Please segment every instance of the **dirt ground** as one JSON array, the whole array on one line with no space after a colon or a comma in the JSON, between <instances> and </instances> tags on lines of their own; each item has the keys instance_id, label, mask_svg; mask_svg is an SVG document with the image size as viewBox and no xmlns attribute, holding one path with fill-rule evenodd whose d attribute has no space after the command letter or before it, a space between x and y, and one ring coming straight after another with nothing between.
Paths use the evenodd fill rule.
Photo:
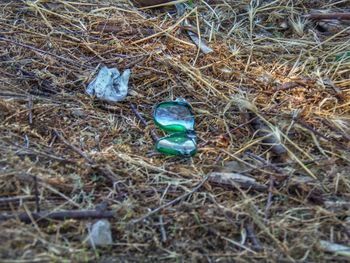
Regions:
<instances>
[{"instance_id":1,"label":"dirt ground","mask_svg":"<svg viewBox=\"0 0 350 263\"><path fill-rule=\"evenodd\" d=\"M187 0L185 15L178 15L172 3L155 8L135 6L132 1L54 0L1 0L0 5L0 262L348 262L350 255L350 179L350 9L348 1L311 1L297 0L265 1L229 0ZM162 155L155 150L152 134L164 135L152 121L152 109L157 102L183 97L192 105L195 116L198 152L191 158ZM104 102L84 92L102 65L131 70L128 95L124 101L115 103ZM92 223L105 217L111 224L113 244L103 247L91 247L87 239ZM205 55L191 40L187 32L192 32L213 51ZM148 124L145 128L136 114L142 115Z\"/></svg>"}]
</instances>

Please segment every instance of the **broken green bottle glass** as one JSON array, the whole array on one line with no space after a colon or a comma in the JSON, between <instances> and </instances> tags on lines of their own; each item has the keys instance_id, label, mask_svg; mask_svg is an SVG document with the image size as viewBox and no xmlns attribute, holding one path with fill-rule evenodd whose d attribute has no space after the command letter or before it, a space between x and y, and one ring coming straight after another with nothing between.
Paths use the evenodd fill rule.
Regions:
<instances>
[{"instance_id":1,"label":"broken green bottle glass","mask_svg":"<svg viewBox=\"0 0 350 263\"><path fill-rule=\"evenodd\" d=\"M192 156L197 152L196 135L194 130L195 122L194 115L191 107L189 103L183 99L178 99L174 101L168 101L162 102L156 105L154 110L153 117L155 123L158 127L166 132L171 133L168 136L158 139L156 143L156 149L160 152L168 155L187 156Z\"/></svg>"}]
</instances>

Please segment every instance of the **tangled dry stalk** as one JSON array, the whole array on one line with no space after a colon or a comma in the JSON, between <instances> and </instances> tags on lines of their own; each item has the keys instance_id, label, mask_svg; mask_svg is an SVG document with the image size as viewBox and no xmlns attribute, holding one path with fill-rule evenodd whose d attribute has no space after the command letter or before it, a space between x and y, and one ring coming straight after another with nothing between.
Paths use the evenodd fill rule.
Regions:
<instances>
[{"instance_id":1,"label":"tangled dry stalk","mask_svg":"<svg viewBox=\"0 0 350 263\"><path fill-rule=\"evenodd\" d=\"M137 9L129 1L55 0L18 1L4 0L0 4L0 207L2 215L24 213L31 224L22 223L18 218L0 222L0 254L3 262L121 261L126 262L142 261L211 262L225 261L252 262L345 261L347 255L327 252L326 242L349 245L350 235L350 153L350 57L350 24L344 20L312 20L308 15L321 12L346 12L346 1L258 1L228 0L192 1L192 11L186 15L195 27L187 30L201 30L200 35L215 52L205 55L200 53L184 32L180 21L171 5L158 9ZM199 150L197 155L190 160L155 154L150 130L154 127L151 118L152 107L157 101L185 97L193 105L196 116ZM93 210L101 203L115 215L111 220L114 242L110 248L92 250L86 242L87 226L93 219L43 220L37 211ZM129 96L125 102L112 105L94 100L83 92L101 65L132 70ZM262 142L261 134L251 127L252 114L270 129L288 152L279 157ZM236 183L222 184L208 180L208 173L221 171L238 173L255 179L262 188L244 187ZM145 130L129 106L134 103L149 124Z\"/></svg>"}]
</instances>

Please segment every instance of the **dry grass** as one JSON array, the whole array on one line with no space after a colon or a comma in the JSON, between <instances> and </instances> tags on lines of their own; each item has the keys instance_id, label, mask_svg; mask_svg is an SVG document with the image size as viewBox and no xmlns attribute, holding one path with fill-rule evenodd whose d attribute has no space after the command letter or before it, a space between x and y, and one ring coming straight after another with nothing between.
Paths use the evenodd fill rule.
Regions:
<instances>
[{"instance_id":1,"label":"dry grass","mask_svg":"<svg viewBox=\"0 0 350 263\"><path fill-rule=\"evenodd\" d=\"M197 54L197 49L180 29L181 18L168 14L171 8L138 10L127 1L88 0L70 1L7 1L0 2L0 197L22 196L19 203L0 203L1 212L35 211L33 174L37 176L41 210L90 209L103 202L116 211L116 218L111 221L115 243L111 248L92 250L84 241L90 220L38 221L34 224L25 224L15 220L0 222L1 262L151 261L202 262L234 261L242 262L345 261L345 257L323 251L319 246L320 239L347 245L350 239L349 211L350 205L349 155L350 107L350 58L335 59L350 49L349 23L336 23L324 33L304 16L316 10L341 11L347 1L238 1L231 0L195 1L189 18L215 52L207 55ZM156 154L150 134L152 106L161 100L185 97L193 105L196 116L199 150L197 156L187 160ZM83 92L101 64L122 69L131 68L130 93L125 102L109 105L93 100ZM219 171L233 161L243 163L249 168L241 172L255 178L258 183L268 185L272 181L275 185L268 191L258 192L204 182L203 186L185 195L201 183L208 172ZM288 157L276 159L249 125L244 117L245 108L251 108L277 135L288 150ZM150 123L149 128L144 129L129 107L131 101ZM54 135L56 130L73 146L82 151L81 155ZM129 224L161 206L158 212L137 223ZM184 194L184 199L171 205L166 204ZM322 22L323 32L328 25Z\"/></svg>"}]
</instances>

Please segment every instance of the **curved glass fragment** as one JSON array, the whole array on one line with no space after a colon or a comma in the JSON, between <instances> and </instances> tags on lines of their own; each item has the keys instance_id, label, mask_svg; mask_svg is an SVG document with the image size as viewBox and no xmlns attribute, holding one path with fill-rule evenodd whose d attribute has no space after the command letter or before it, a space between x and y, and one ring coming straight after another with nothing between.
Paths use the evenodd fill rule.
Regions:
<instances>
[{"instance_id":1,"label":"curved glass fragment","mask_svg":"<svg viewBox=\"0 0 350 263\"><path fill-rule=\"evenodd\" d=\"M167 102L162 102L158 104L155 108L153 117L156 124L158 126L162 129L168 132L185 132L190 130L194 130L195 121L194 119L194 115L190 106L188 103L180 101L165 101Z\"/></svg>"},{"instance_id":2,"label":"curved glass fragment","mask_svg":"<svg viewBox=\"0 0 350 263\"><path fill-rule=\"evenodd\" d=\"M176 133L162 138L157 141L156 145L156 149L160 152L168 155L187 156L191 156L195 154L197 149L197 148L195 140L185 134L181 133Z\"/></svg>"}]
</instances>

